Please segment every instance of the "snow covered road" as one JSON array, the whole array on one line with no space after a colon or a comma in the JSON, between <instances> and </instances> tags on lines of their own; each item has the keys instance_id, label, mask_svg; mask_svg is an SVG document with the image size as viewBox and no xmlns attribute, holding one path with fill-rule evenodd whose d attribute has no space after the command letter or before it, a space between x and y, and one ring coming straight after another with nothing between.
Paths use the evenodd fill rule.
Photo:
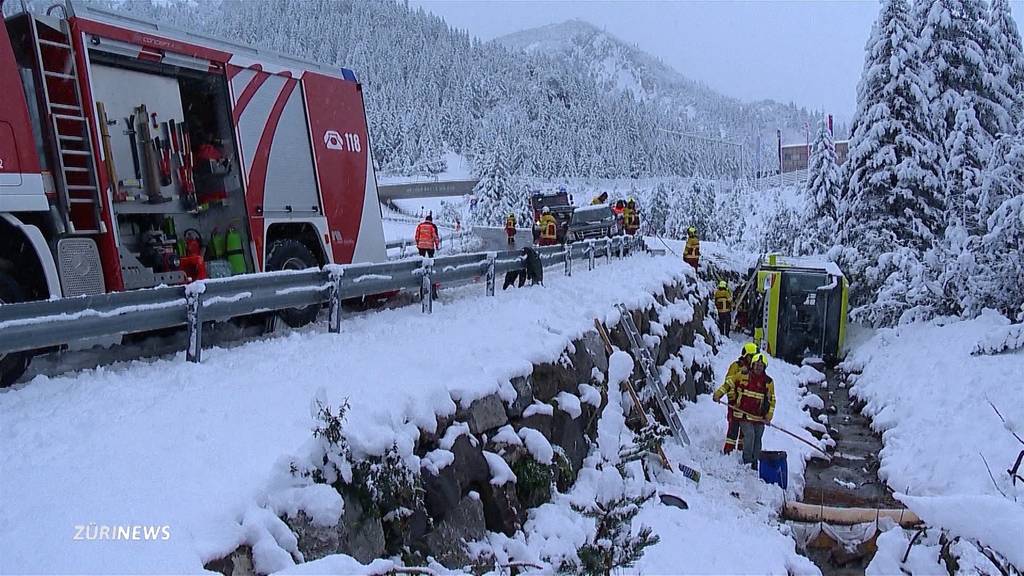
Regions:
<instances>
[{"instance_id":1,"label":"snow covered road","mask_svg":"<svg viewBox=\"0 0 1024 576\"><path fill-rule=\"evenodd\" d=\"M229 349L210 349L200 365L187 364L182 358L125 363L57 377L40 376L20 388L0 392L0 573L54 572L69 573L197 573L204 562L233 550L243 537L239 521L245 510L265 491L276 462L299 449L310 438L312 397L322 388L333 404L347 398L351 404L348 427L355 450L378 454L394 441L410 447L420 428L432 429L436 414L453 414L453 397L468 402L507 386L509 378L530 373L532 363L554 360L566 346L621 301L633 306L650 303L662 284L689 274L677 259L639 256L566 277L549 268L547 286L501 292L494 298L485 297L482 284L444 291L429 317L410 307L345 319L341 335L329 335L320 327ZM168 540L77 540L75 526L168 526Z\"/></svg>"}]
</instances>

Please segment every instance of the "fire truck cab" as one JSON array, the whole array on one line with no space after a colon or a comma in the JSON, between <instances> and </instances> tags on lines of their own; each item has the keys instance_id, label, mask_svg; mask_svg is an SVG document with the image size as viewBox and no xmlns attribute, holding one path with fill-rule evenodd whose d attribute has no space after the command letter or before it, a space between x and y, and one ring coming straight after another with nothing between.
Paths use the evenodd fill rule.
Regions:
<instances>
[{"instance_id":1,"label":"fire truck cab","mask_svg":"<svg viewBox=\"0 0 1024 576\"><path fill-rule=\"evenodd\" d=\"M387 259L361 87L352 70L331 68L84 6L72 6L70 0L42 14L18 13L6 19L0 35L0 303L66 297L186 283L194 280L273 270ZM8 383L27 366L27 354L0 358L0 383ZM293 327L313 320L317 310L289 310L281 317Z\"/></svg>"}]
</instances>

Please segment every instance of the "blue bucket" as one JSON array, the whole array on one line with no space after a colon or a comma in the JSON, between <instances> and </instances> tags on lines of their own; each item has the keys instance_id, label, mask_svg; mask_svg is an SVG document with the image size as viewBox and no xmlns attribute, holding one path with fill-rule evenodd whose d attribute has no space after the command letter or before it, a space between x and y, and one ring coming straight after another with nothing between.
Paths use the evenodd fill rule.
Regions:
<instances>
[{"instance_id":1,"label":"blue bucket","mask_svg":"<svg viewBox=\"0 0 1024 576\"><path fill-rule=\"evenodd\" d=\"M786 490L788 483L788 476L787 453L784 451L761 451L759 461L759 476L764 482L777 485Z\"/></svg>"}]
</instances>

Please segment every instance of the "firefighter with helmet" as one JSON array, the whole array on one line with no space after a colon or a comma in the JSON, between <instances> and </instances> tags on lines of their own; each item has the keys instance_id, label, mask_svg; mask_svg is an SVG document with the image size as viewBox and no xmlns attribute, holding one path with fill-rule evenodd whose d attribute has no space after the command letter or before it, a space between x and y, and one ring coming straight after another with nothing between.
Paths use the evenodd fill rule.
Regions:
<instances>
[{"instance_id":1,"label":"firefighter with helmet","mask_svg":"<svg viewBox=\"0 0 1024 576\"><path fill-rule=\"evenodd\" d=\"M557 244L557 221L551 213L550 207L545 206L542 211L542 214L538 222L538 226L540 231L539 238L539 246L548 246Z\"/></svg>"},{"instance_id":2,"label":"firefighter with helmet","mask_svg":"<svg viewBox=\"0 0 1024 576\"><path fill-rule=\"evenodd\" d=\"M608 192L601 192L601 193L592 198L591 205L596 205L605 204L608 199Z\"/></svg>"},{"instance_id":3,"label":"firefighter with helmet","mask_svg":"<svg viewBox=\"0 0 1024 576\"><path fill-rule=\"evenodd\" d=\"M629 198L625 204L622 214L623 218L623 223L625 234L634 235L638 232L640 223L638 211L635 202L633 198Z\"/></svg>"},{"instance_id":4,"label":"firefighter with helmet","mask_svg":"<svg viewBox=\"0 0 1024 576\"><path fill-rule=\"evenodd\" d=\"M516 218L514 214L509 214L506 219L504 228L507 236L507 244L509 248L514 248L515 244L516 230Z\"/></svg>"},{"instance_id":5,"label":"firefighter with helmet","mask_svg":"<svg viewBox=\"0 0 1024 576\"><path fill-rule=\"evenodd\" d=\"M698 269L700 254L700 242L697 233L697 229L691 225L687 231L687 238L683 255L683 260L695 269Z\"/></svg>"},{"instance_id":6,"label":"firefighter with helmet","mask_svg":"<svg viewBox=\"0 0 1024 576\"><path fill-rule=\"evenodd\" d=\"M732 387L740 380L748 377L751 358L758 352L757 346L752 342L748 342L742 347L740 356L729 366L723 387L727 384ZM739 423L733 420L732 399L730 398L730 407L726 410L727 420L727 431L725 443L723 449L723 454L729 454L735 449L743 450L743 437L740 432ZM713 394L713 398L717 403L724 393L721 387Z\"/></svg>"},{"instance_id":7,"label":"firefighter with helmet","mask_svg":"<svg viewBox=\"0 0 1024 576\"><path fill-rule=\"evenodd\" d=\"M767 358L764 353L757 353L750 359L750 367L746 374L728 380L712 395L716 400L724 395L729 398L729 410L732 414L733 422L730 426L730 437L734 437L734 428L744 439L742 462L756 471L760 457L762 440L765 425L770 423L773 417L776 399L773 379L766 374Z\"/></svg>"},{"instance_id":8,"label":"firefighter with helmet","mask_svg":"<svg viewBox=\"0 0 1024 576\"><path fill-rule=\"evenodd\" d=\"M726 281L721 279L714 294L714 299L715 305L718 315L718 325L720 333L725 337L729 336L731 324L731 315L733 307L733 297Z\"/></svg>"}]
</instances>

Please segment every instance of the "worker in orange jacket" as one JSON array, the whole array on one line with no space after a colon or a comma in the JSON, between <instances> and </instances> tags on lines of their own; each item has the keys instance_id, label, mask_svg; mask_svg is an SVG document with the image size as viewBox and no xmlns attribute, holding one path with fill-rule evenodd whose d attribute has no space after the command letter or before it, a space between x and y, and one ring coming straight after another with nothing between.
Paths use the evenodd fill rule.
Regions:
<instances>
[{"instance_id":1,"label":"worker in orange jacket","mask_svg":"<svg viewBox=\"0 0 1024 576\"><path fill-rule=\"evenodd\" d=\"M437 227L432 220L432 214L428 213L424 221L419 224L416 229L414 239L420 256L433 258L436 250L440 248L441 242Z\"/></svg>"}]
</instances>

